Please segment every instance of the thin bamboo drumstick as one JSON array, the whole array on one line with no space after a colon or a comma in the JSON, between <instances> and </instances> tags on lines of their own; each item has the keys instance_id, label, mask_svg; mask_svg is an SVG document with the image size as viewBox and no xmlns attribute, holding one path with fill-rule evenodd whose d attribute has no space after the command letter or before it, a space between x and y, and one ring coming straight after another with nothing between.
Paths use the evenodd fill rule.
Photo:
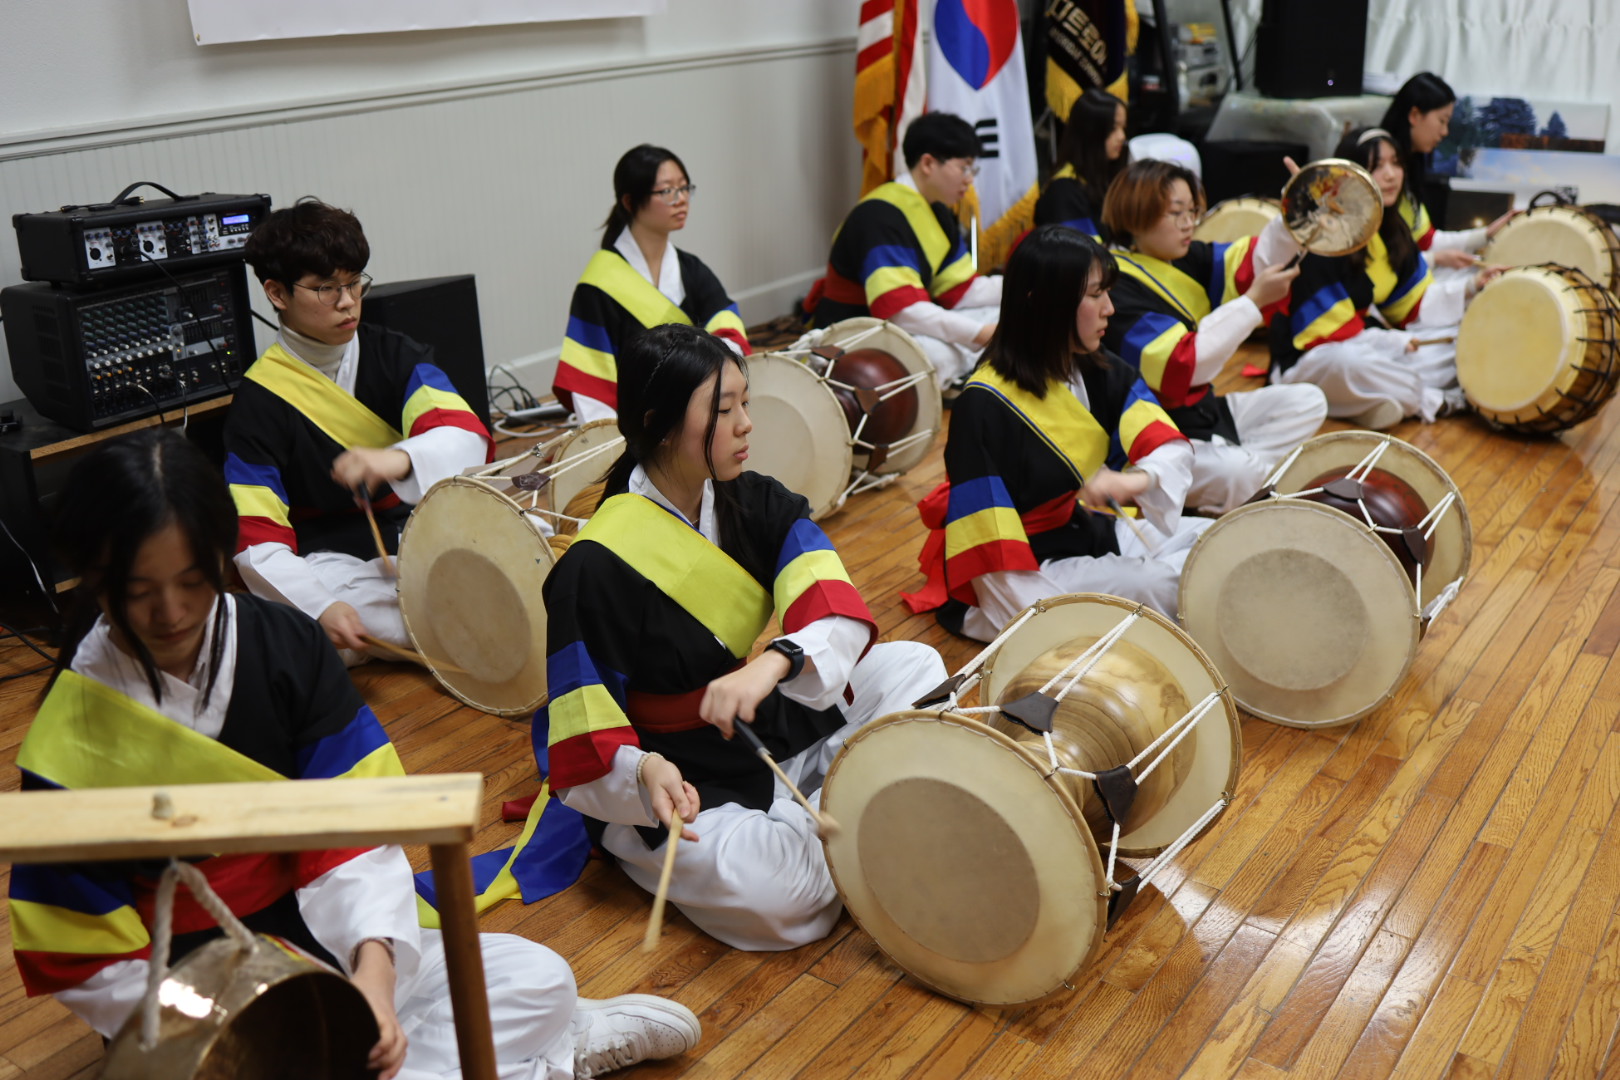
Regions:
<instances>
[{"instance_id":1,"label":"thin bamboo drumstick","mask_svg":"<svg viewBox=\"0 0 1620 1080\"><path fill-rule=\"evenodd\" d=\"M468 674L467 670L459 666L383 640L370 635L361 635L361 640L370 646L392 654L402 659L422 664L436 671L460 674Z\"/></svg>"},{"instance_id":2,"label":"thin bamboo drumstick","mask_svg":"<svg viewBox=\"0 0 1620 1080\"><path fill-rule=\"evenodd\" d=\"M839 833L841 829L837 822L829 815L813 806L796 785L785 773L771 755L757 734L748 723L738 719L734 721L734 727L743 733L755 748L756 753L769 767L808 812L816 823L821 837L827 839Z\"/></svg>"},{"instance_id":3,"label":"thin bamboo drumstick","mask_svg":"<svg viewBox=\"0 0 1620 1080\"><path fill-rule=\"evenodd\" d=\"M368 491L362 486L357 492L371 531L378 553L390 575L398 577L397 567L387 551L376 520Z\"/></svg>"},{"instance_id":4,"label":"thin bamboo drumstick","mask_svg":"<svg viewBox=\"0 0 1620 1080\"><path fill-rule=\"evenodd\" d=\"M676 855L676 848L681 836L683 822L679 813L672 808L666 852L657 889L654 898L652 911L642 945L642 952L647 953L654 951L661 934L664 911Z\"/></svg>"},{"instance_id":5,"label":"thin bamboo drumstick","mask_svg":"<svg viewBox=\"0 0 1620 1080\"><path fill-rule=\"evenodd\" d=\"M1150 554L1155 553L1156 545L1151 544L1146 535L1133 517L1129 516L1118 501L1110 496L1107 501L1109 506L1116 516L1125 521Z\"/></svg>"}]
</instances>

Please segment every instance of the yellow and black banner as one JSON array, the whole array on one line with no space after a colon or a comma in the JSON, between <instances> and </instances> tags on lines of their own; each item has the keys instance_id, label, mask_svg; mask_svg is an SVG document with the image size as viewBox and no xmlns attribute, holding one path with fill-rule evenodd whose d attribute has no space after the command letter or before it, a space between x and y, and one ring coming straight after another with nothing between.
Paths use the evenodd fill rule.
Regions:
<instances>
[{"instance_id":1,"label":"yellow and black banner","mask_svg":"<svg viewBox=\"0 0 1620 1080\"><path fill-rule=\"evenodd\" d=\"M1122 100L1128 100L1126 60L1135 50L1138 28L1137 12L1133 0L1049 0L1046 9L1047 58L1046 73L1046 98L1055 115L1066 121L1073 103L1087 88L1105 89Z\"/></svg>"}]
</instances>

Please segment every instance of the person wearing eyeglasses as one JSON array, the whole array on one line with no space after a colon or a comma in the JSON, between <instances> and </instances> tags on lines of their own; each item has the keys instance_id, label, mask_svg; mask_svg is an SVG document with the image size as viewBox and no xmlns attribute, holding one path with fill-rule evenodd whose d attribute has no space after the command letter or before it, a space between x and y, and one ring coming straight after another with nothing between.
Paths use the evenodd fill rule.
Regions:
<instances>
[{"instance_id":1,"label":"person wearing eyeglasses","mask_svg":"<svg viewBox=\"0 0 1620 1080\"><path fill-rule=\"evenodd\" d=\"M1328 412L1327 397L1313 384L1276 385L1220 396L1210 385L1246 338L1266 322L1288 296L1300 248L1279 217L1257 235L1224 244L1192 239L1204 200L1198 177L1182 165L1155 159L1131 163L1110 185L1102 206L1102 220L1120 246L1114 253L1120 273L1111 293L1115 310L1104 339L1110 350L1138 371L1193 448L1193 477L1186 505L1216 514L1238 507L1260 489L1276 462L1318 431Z\"/></svg>"},{"instance_id":2,"label":"person wearing eyeglasses","mask_svg":"<svg viewBox=\"0 0 1620 1080\"><path fill-rule=\"evenodd\" d=\"M631 338L652 326L674 323L699 326L723 340L739 357L751 354L739 309L714 273L692 253L675 248L670 235L684 228L696 190L681 159L668 149L642 143L624 154L614 168L615 203L605 223L600 249L593 255L573 293L567 327L553 390L558 400L573 411L582 423L617 416L617 356Z\"/></svg>"},{"instance_id":3,"label":"person wearing eyeglasses","mask_svg":"<svg viewBox=\"0 0 1620 1080\"><path fill-rule=\"evenodd\" d=\"M494 447L487 428L433 361L433 350L400 333L361 323L362 302L372 280L365 272L371 250L356 216L307 196L292 206L266 215L243 250L280 322L277 340L252 364L237 390L224 429L225 471L240 519L235 564L253 594L292 605L317 620L351 666L368 658L368 636L398 646L410 645L398 603L394 570L380 556L363 506L368 500L385 548L392 556L412 507L435 482L492 459Z\"/></svg>"},{"instance_id":4,"label":"person wearing eyeglasses","mask_svg":"<svg viewBox=\"0 0 1620 1080\"><path fill-rule=\"evenodd\" d=\"M964 198L978 170L981 143L973 127L955 115L933 111L915 119L907 129L901 147L908 171L868 193L851 211L835 236L825 276L814 285L804 304L819 329L850 318L868 315L891 321L915 338L930 358L942 388L949 387L971 372L995 329L1001 302L1001 278L977 274L966 240L950 207Z\"/></svg>"}]
</instances>

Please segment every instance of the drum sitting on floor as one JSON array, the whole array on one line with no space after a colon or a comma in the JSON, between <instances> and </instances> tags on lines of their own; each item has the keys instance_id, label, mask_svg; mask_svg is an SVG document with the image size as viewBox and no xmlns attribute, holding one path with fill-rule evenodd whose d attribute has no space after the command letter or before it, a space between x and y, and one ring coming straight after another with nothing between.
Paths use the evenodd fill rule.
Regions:
<instances>
[{"instance_id":1,"label":"drum sitting on floor","mask_svg":"<svg viewBox=\"0 0 1620 1080\"><path fill-rule=\"evenodd\" d=\"M1326 727L1352 722L1388 701L1406 674L1423 631L1460 588L1471 558L1471 526L1459 492L1445 472L1421 451L1382 432L1344 431L1310 439L1279 467L1258 499L1223 516L1199 538L1185 564L1180 589L1180 621L1226 677L1237 702L1256 716L1293 727Z\"/></svg>"},{"instance_id":2,"label":"drum sitting on floor","mask_svg":"<svg viewBox=\"0 0 1620 1080\"><path fill-rule=\"evenodd\" d=\"M603 478L621 452L624 441L613 419L594 420L532 447L524 454L497 464L499 468L470 469L466 475L485 480L525 508L546 518L558 535L575 534L603 498Z\"/></svg>"},{"instance_id":3,"label":"drum sitting on floor","mask_svg":"<svg viewBox=\"0 0 1620 1080\"><path fill-rule=\"evenodd\" d=\"M1613 396L1620 377L1620 307L1612 293L1580 270L1563 266L1549 265L1513 268L1484 288L1468 307L1456 339L1458 381L1481 416L1498 426L1525 433L1549 433L1564 430L1591 417Z\"/></svg>"},{"instance_id":4,"label":"drum sitting on floor","mask_svg":"<svg viewBox=\"0 0 1620 1080\"><path fill-rule=\"evenodd\" d=\"M929 708L891 714L851 735L828 772L821 805L844 826L825 845L834 880L850 913L892 960L929 987L963 1001L994 1006L1031 1001L1060 990L1099 950L1104 933L1138 889L1216 818L1234 791L1242 756L1237 711L1214 666L1185 634L1155 612L1116 597L1089 594L1052 598L1028 610L994 643L981 671L955 676ZM982 673L982 698L1000 705L962 709L956 699ZM1116 863L1116 855L1160 854L1137 875Z\"/></svg>"},{"instance_id":5,"label":"drum sitting on floor","mask_svg":"<svg viewBox=\"0 0 1620 1080\"><path fill-rule=\"evenodd\" d=\"M852 469L853 443L841 404L821 376L797 360L774 352L749 358L749 414L755 428L750 436L747 468L772 477L809 501L811 518L819 518L841 507Z\"/></svg>"},{"instance_id":6,"label":"drum sitting on floor","mask_svg":"<svg viewBox=\"0 0 1620 1080\"><path fill-rule=\"evenodd\" d=\"M457 475L434 484L413 511L401 535L398 559L400 609L409 635L437 679L455 697L474 708L504 716L529 715L546 697L546 615L540 590L555 561L553 548L535 525L536 518L488 482Z\"/></svg>"},{"instance_id":7,"label":"drum sitting on floor","mask_svg":"<svg viewBox=\"0 0 1620 1080\"><path fill-rule=\"evenodd\" d=\"M1216 243L1228 243L1260 234L1268 223L1282 215L1281 202L1276 199L1251 196L1241 196L1222 201L1214 206L1198 224L1193 233L1194 240Z\"/></svg>"},{"instance_id":8,"label":"drum sitting on floor","mask_svg":"<svg viewBox=\"0 0 1620 1080\"><path fill-rule=\"evenodd\" d=\"M1620 243L1611 227L1600 218L1576 205L1537 206L1517 215L1503 226L1480 252L1484 262L1514 266L1534 266L1549 263L1578 269L1610 291L1620 289Z\"/></svg>"}]
</instances>

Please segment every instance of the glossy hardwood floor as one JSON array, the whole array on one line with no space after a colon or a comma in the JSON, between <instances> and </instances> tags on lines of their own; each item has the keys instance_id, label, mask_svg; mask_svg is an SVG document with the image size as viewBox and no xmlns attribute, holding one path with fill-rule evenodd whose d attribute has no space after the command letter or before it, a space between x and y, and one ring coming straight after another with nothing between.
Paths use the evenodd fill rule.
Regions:
<instances>
[{"instance_id":1,"label":"glossy hardwood floor","mask_svg":"<svg viewBox=\"0 0 1620 1080\"><path fill-rule=\"evenodd\" d=\"M1243 775L1232 807L1121 920L1072 991L1022 1009L972 1009L928 992L901 973L846 916L826 941L787 954L746 954L719 945L673 914L657 954L638 952L649 903L616 869L594 861L574 888L527 908L509 902L485 915L484 929L520 932L551 945L571 961L585 995L636 991L673 995L701 1015L705 1036L694 1055L632 1071L636 1077L878 1078L1239 1077L1589 1077L1620 1072L1613 1043L1620 1014L1620 720L1620 442L1610 437L1620 415L1613 409L1558 439L1530 441L1493 433L1472 417L1397 429L1449 470L1463 492L1475 528L1472 576L1430 631L1398 696L1375 714L1344 728L1301 732L1246 718ZM517 827L499 823L500 801L533 791L526 725L461 708L420 671L374 663L355 676L413 772L480 770L487 778L483 849L509 842ZM890 489L858 497L825 524L889 638L929 641L955 666L975 649L900 607L895 591L918 583L914 559L922 534L911 505L942 477L939 451ZM25 1001L13 969L0 970L0 1079L94 1076L100 1041L52 1001ZM0 682L0 764L10 766L42 680L36 677ZM9 641L0 642L0 674L29 670L37 658ZM1236 375L1245 352L1221 380L1228 390L1254 384Z\"/></svg>"}]
</instances>

